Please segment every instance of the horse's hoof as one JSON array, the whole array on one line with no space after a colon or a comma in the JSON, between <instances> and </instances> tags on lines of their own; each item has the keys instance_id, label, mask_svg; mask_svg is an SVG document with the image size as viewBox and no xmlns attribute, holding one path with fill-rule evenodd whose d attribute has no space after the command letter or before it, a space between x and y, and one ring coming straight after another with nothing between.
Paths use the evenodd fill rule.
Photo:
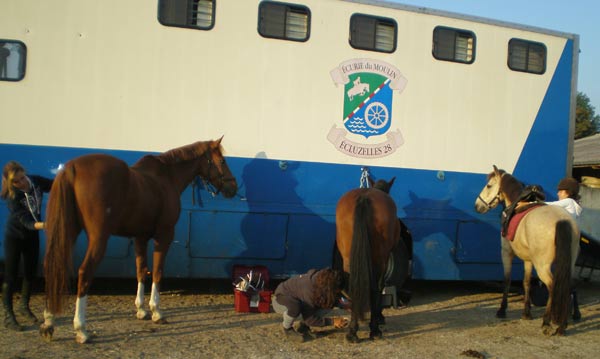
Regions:
<instances>
[{"instance_id":1,"label":"horse's hoof","mask_svg":"<svg viewBox=\"0 0 600 359\"><path fill-rule=\"evenodd\" d=\"M524 314L526 313L522 314L521 319L524 320L532 320L532 317L530 313L526 314Z\"/></svg>"},{"instance_id":2,"label":"horse's hoof","mask_svg":"<svg viewBox=\"0 0 600 359\"><path fill-rule=\"evenodd\" d=\"M496 313L496 317L499 318L503 319L506 318L506 312L504 311L499 311Z\"/></svg>"},{"instance_id":3,"label":"horse's hoof","mask_svg":"<svg viewBox=\"0 0 600 359\"><path fill-rule=\"evenodd\" d=\"M141 310L136 313L136 315L137 319L142 320L147 320L151 318L151 315L147 311Z\"/></svg>"},{"instance_id":4,"label":"horse's hoof","mask_svg":"<svg viewBox=\"0 0 600 359\"><path fill-rule=\"evenodd\" d=\"M48 341L51 341L53 336L54 328L53 326L46 326L45 324L41 324L39 330L40 336L42 336L42 338Z\"/></svg>"},{"instance_id":5,"label":"horse's hoof","mask_svg":"<svg viewBox=\"0 0 600 359\"><path fill-rule=\"evenodd\" d=\"M160 318L156 320L153 320L153 323L158 324L168 324L168 321L164 318Z\"/></svg>"},{"instance_id":6,"label":"horse's hoof","mask_svg":"<svg viewBox=\"0 0 600 359\"><path fill-rule=\"evenodd\" d=\"M376 324L379 325L385 325L386 323L385 317L383 315L379 317L378 317L376 321Z\"/></svg>"},{"instance_id":7,"label":"horse's hoof","mask_svg":"<svg viewBox=\"0 0 600 359\"><path fill-rule=\"evenodd\" d=\"M555 336L564 336L565 334L565 328L558 327L554 332L552 335Z\"/></svg>"},{"instance_id":8,"label":"horse's hoof","mask_svg":"<svg viewBox=\"0 0 600 359\"><path fill-rule=\"evenodd\" d=\"M384 338L383 337L382 332L379 330L375 331L371 331L369 338L372 340L376 340Z\"/></svg>"},{"instance_id":9,"label":"horse's hoof","mask_svg":"<svg viewBox=\"0 0 600 359\"><path fill-rule=\"evenodd\" d=\"M348 333L346 336L346 340L351 343L358 343L359 341L359 339L357 335L356 334Z\"/></svg>"},{"instance_id":10,"label":"horse's hoof","mask_svg":"<svg viewBox=\"0 0 600 359\"><path fill-rule=\"evenodd\" d=\"M549 325L543 325L542 327L542 331L544 335L549 336L553 335L554 333L551 326Z\"/></svg>"},{"instance_id":11,"label":"horse's hoof","mask_svg":"<svg viewBox=\"0 0 600 359\"><path fill-rule=\"evenodd\" d=\"M75 340L76 342L80 344L84 344L89 343L89 335L86 333L77 333Z\"/></svg>"},{"instance_id":12,"label":"horse's hoof","mask_svg":"<svg viewBox=\"0 0 600 359\"><path fill-rule=\"evenodd\" d=\"M572 318L575 321L577 321L581 319L581 315L580 311L577 311L573 313Z\"/></svg>"}]
</instances>

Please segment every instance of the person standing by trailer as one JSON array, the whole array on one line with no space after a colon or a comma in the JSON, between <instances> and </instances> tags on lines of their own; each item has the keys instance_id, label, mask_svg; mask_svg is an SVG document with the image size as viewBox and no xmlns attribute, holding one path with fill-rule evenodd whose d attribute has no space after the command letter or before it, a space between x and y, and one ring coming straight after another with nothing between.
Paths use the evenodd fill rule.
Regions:
<instances>
[{"instance_id":1,"label":"person standing by trailer","mask_svg":"<svg viewBox=\"0 0 600 359\"><path fill-rule=\"evenodd\" d=\"M576 179L569 177L562 179L559 183L557 187L557 191L558 201L551 202L547 202L547 204L560 206L566 210L573 218L579 226L579 217L582 212L582 208L578 201L580 200L579 191L579 184Z\"/></svg>"},{"instance_id":2,"label":"person standing by trailer","mask_svg":"<svg viewBox=\"0 0 600 359\"><path fill-rule=\"evenodd\" d=\"M6 200L9 211L6 228L4 245L5 255L5 263L4 282L2 286L2 292L4 312L4 326L9 329L20 331L24 329L16 320L13 308L13 294L17 278L20 260L22 255L24 263L24 276L22 286L21 304L19 311L23 316L37 324L38 318L31 312L29 305L32 283L37 270L39 251L39 231L44 229L45 225L41 217L42 197L44 192L49 192L52 185L53 180L39 176L28 176L23 166L15 161L9 161L4 167L3 171L0 198Z\"/></svg>"}]
</instances>

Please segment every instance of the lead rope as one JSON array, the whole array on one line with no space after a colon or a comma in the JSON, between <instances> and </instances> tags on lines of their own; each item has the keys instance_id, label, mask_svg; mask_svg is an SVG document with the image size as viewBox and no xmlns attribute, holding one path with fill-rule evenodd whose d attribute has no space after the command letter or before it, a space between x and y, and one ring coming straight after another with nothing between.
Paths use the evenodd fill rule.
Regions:
<instances>
[{"instance_id":1,"label":"lead rope","mask_svg":"<svg viewBox=\"0 0 600 359\"><path fill-rule=\"evenodd\" d=\"M368 182L369 176L369 171L368 167L361 167L360 187L361 188L369 188L369 180Z\"/></svg>"}]
</instances>

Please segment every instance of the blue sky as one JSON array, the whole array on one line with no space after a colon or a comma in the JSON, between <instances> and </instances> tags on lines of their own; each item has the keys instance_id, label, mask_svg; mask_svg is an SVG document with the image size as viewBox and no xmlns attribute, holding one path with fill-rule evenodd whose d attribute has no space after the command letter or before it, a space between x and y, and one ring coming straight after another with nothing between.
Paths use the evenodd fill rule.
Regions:
<instances>
[{"instance_id":1,"label":"blue sky","mask_svg":"<svg viewBox=\"0 0 600 359\"><path fill-rule=\"evenodd\" d=\"M549 29L569 33L579 34L580 38L579 70L578 77L578 91L584 93L589 97L596 114L600 114L600 0L459 0L390 0L398 3L483 17Z\"/></svg>"}]
</instances>

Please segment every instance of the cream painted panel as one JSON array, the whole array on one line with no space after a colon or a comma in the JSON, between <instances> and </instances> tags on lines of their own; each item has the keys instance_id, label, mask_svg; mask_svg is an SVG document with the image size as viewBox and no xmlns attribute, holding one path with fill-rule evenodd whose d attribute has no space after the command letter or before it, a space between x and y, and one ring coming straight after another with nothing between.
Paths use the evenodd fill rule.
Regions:
<instances>
[{"instance_id":1,"label":"cream painted panel","mask_svg":"<svg viewBox=\"0 0 600 359\"><path fill-rule=\"evenodd\" d=\"M32 134L27 127L9 127L0 132L0 142L151 151L162 151L198 140L224 136L229 156L254 157L258 155L278 159L475 172L487 172L493 162L510 171L514 167L565 44L562 38L451 19L329 0L303 1L312 11L311 39L305 43L264 39L257 34L257 1L218 1L216 27L209 32L162 26L157 22L156 1L67 1L67 14L57 10L58 6L29 0L10 0L1 6L12 11L0 11L0 31L26 42L29 50L27 78L22 82L0 87L0 105L11 104L10 118L28 123L41 131ZM406 143L390 156L375 160L354 159L337 151L325 136L333 125L342 126L343 88L335 86L328 73L343 61L363 57L383 60L397 67L409 81L403 93L394 95L392 129L401 129ZM390 55L352 49L348 44L348 18L356 12L392 17L398 22L398 51ZM473 66L437 61L431 55L432 30L437 24L473 30L477 36L477 57ZM545 43L549 51L546 75L540 76L509 71L506 65L507 43L514 36Z\"/></svg>"}]
</instances>

